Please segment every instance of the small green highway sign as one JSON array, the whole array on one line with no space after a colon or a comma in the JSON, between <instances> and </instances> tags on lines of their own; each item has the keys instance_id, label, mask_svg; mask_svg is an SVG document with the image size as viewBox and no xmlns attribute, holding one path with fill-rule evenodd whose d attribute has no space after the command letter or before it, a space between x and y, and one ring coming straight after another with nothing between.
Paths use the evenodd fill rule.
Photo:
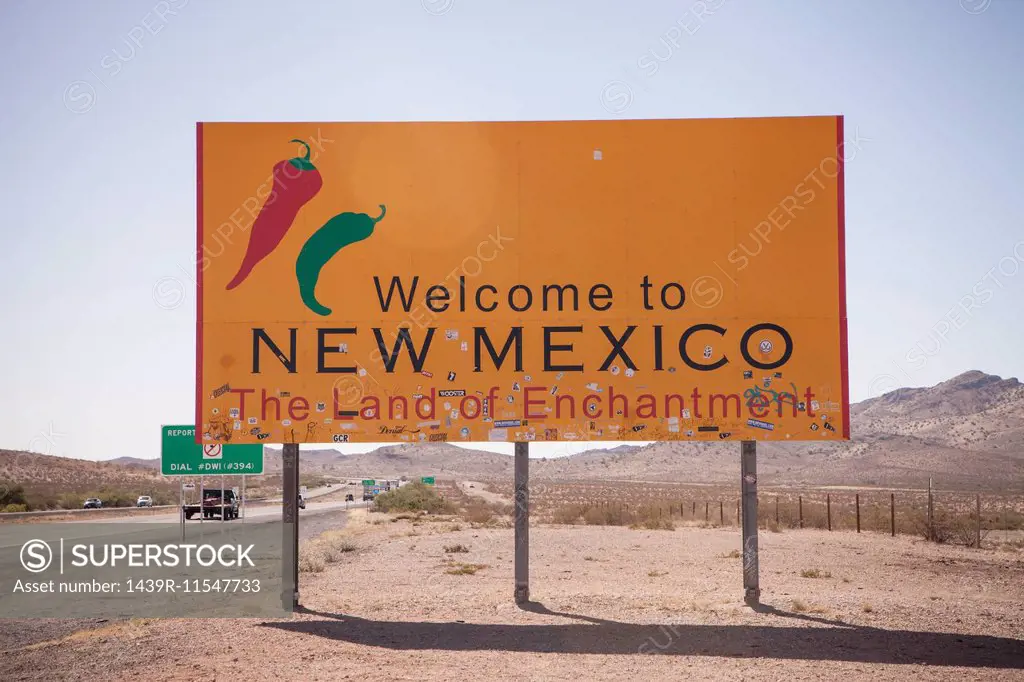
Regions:
<instances>
[{"instance_id":1,"label":"small green highway sign","mask_svg":"<svg viewBox=\"0 0 1024 682\"><path fill-rule=\"evenodd\" d=\"M263 444L247 444L225 445L218 443L207 443L199 444L195 442L195 427L191 425L162 426L161 473L166 476L223 475L264 474Z\"/></svg>"},{"instance_id":2,"label":"small green highway sign","mask_svg":"<svg viewBox=\"0 0 1024 682\"><path fill-rule=\"evenodd\" d=\"M432 476L427 477L425 476L426 477L421 477L421 482L427 485L435 485L435 478Z\"/></svg>"},{"instance_id":3,"label":"small green highway sign","mask_svg":"<svg viewBox=\"0 0 1024 682\"><path fill-rule=\"evenodd\" d=\"M365 487L371 487L375 485L375 480L373 479L363 479L361 484Z\"/></svg>"}]
</instances>

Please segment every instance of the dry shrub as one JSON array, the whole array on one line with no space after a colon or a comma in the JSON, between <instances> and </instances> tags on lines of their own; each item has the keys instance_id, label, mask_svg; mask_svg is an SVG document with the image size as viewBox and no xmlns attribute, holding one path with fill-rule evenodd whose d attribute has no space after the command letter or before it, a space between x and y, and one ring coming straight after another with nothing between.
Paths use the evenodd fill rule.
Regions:
<instances>
[{"instance_id":1,"label":"dry shrub","mask_svg":"<svg viewBox=\"0 0 1024 682\"><path fill-rule=\"evenodd\" d=\"M566 525L574 525L584 518L584 514L590 510L586 507L581 505L570 505L560 507L554 510L551 515L551 522L555 524Z\"/></svg>"},{"instance_id":2,"label":"dry shrub","mask_svg":"<svg viewBox=\"0 0 1024 682\"><path fill-rule=\"evenodd\" d=\"M494 519L495 514L493 509L484 501L477 498L471 498L466 504L460 514L463 518L471 523L487 523Z\"/></svg>"},{"instance_id":3,"label":"dry shrub","mask_svg":"<svg viewBox=\"0 0 1024 682\"><path fill-rule=\"evenodd\" d=\"M469 549L465 545L461 544L455 544L453 545L448 545L444 546L444 553L468 553Z\"/></svg>"},{"instance_id":4,"label":"dry shrub","mask_svg":"<svg viewBox=\"0 0 1024 682\"><path fill-rule=\"evenodd\" d=\"M322 551L326 562L330 564L341 560L343 554L355 551L358 547L342 534L335 531L322 534L317 544L318 544Z\"/></svg>"},{"instance_id":5,"label":"dry shrub","mask_svg":"<svg viewBox=\"0 0 1024 682\"><path fill-rule=\"evenodd\" d=\"M977 514L959 515L954 515L944 510L935 510L931 525L928 521L927 512L915 511L910 517L912 526L919 535L925 539L940 544L962 545L968 547L978 547L977 529L978 519ZM987 535L989 531L983 529L981 535L982 542Z\"/></svg>"},{"instance_id":6,"label":"dry shrub","mask_svg":"<svg viewBox=\"0 0 1024 682\"><path fill-rule=\"evenodd\" d=\"M675 531L675 526L669 519L648 518L630 525L631 529L662 530Z\"/></svg>"},{"instance_id":7,"label":"dry shrub","mask_svg":"<svg viewBox=\"0 0 1024 682\"><path fill-rule=\"evenodd\" d=\"M447 569L446 573L454 575L473 575L478 571L488 567L484 564L474 564L458 563Z\"/></svg>"},{"instance_id":8,"label":"dry shrub","mask_svg":"<svg viewBox=\"0 0 1024 682\"><path fill-rule=\"evenodd\" d=\"M800 575L804 578L816 579L819 578L831 578L832 574L827 571L823 571L816 569L805 569L801 571Z\"/></svg>"},{"instance_id":9,"label":"dry shrub","mask_svg":"<svg viewBox=\"0 0 1024 682\"><path fill-rule=\"evenodd\" d=\"M327 531L316 538L301 544L299 552L299 571L317 573L324 571L327 565L340 561L343 554L355 551L358 547L341 532L337 531Z\"/></svg>"},{"instance_id":10,"label":"dry shrub","mask_svg":"<svg viewBox=\"0 0 1024 682\"><path fill-rule=\"evenodd\" d=\"M449 510L449 505L442 499L433 486L429 486L419 482L414 482L378 495L374 500L374 507L377 511L390 512L414 512L441 513Z\"/></svg>"},{"instance_id":11,"label":"dry shrub","mask_svg":"<svg viewBox=\"0 0 1024 682\"><path fill-rule=\"evenodd\" d=\"M324 571L327 564L326 558L320 546L314 543L308 543L300 547L299 556L299 569L300 573L318 573Z\"/></svg>"}]
</instances>

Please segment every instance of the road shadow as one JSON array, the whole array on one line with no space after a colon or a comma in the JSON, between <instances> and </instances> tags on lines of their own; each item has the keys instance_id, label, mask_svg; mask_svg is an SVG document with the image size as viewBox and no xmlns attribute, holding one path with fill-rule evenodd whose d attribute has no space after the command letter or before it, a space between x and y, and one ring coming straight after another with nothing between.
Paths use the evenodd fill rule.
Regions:
<instances>
[{"instance_id":1,"label":"road shadow","mask_svg":"<svg viewBox=\"0 0 1024 682\"><path fill-rule=\"evenodd\" d=\"M993 636L885 629L853 625L760 606L761 613L816 622L814 626L667 624L640 625L550 611L538 603L524 604L524 610L586 621L566 624L480 624L453 622L376 621L349 615L325 613L302 608L297 610L316 619L263 623L264 627L391 650L505 651L538 653L703 656L834 661L886 664L916 664L986 668L1024 669L1024 640Z\"/></svg>"}]
</instances>

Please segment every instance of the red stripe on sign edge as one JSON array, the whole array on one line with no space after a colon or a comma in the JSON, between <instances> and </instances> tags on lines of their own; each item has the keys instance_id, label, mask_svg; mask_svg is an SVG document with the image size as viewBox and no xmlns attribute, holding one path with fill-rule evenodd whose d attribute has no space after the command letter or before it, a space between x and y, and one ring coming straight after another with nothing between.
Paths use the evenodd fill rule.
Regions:
<instances>
[{"instance_id":1,"label":"red stripe on sign edge","mask_svg":"<svg viewBox=\"0 0 1024 682\"><path fill-rule=\"evenodd\" d=\"M203 279L202 256L203 250L203 122L197 122L196 127L196 255L195 263L196 271L196 372L195 439L196 443L202 443L201 429L202 425L203 329L203 295L202 291Z\"/></svg>"},{"instance_id":2,"label":"red stripe on sign edge","mask_svg":"<svg viewBox=\"0 0 1024 682\"><path fill-rule=\"evenodd\" d=\"M844 439L850 439L849 369L848 364L848 337L847 314L846 275L845 220L845 198L844 137L844 116L840 114L837 118L837 138L836 142L838 171L837 184L839 274L840 346L841 377L842 391L842 431Z\"/></svg>"}]
</instances>

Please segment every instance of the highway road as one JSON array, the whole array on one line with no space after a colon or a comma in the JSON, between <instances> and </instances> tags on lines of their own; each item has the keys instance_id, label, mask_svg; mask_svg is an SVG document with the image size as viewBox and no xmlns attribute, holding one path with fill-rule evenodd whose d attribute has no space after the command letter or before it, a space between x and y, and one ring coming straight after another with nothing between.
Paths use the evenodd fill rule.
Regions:
<instances>
[{"instance_id":1,"label":"highway road","mask_svg":"<svg viewBox=\"0 0 1024 682\"><path fill-rule=\"evenodd\" d=\"M186 522L189 526L197 524L215 524L256 523L280 520L282 514L281 503L277 502L251 507L244 510L245 515L237 520L223 522L219 519L203 520L201 516L197 516ZM176 510L166 514L159 514L140 516L130 516L100 521L96 520L76 520L71 523L137 524L168 523L179 523L180 515ZM361 501L349 502L342 501L328 502L318 502L311 498L307 503L306 509L300 509L300 525L303 518L328 512L365 507L370 503Z\"/></svg>"}]
</instances>

